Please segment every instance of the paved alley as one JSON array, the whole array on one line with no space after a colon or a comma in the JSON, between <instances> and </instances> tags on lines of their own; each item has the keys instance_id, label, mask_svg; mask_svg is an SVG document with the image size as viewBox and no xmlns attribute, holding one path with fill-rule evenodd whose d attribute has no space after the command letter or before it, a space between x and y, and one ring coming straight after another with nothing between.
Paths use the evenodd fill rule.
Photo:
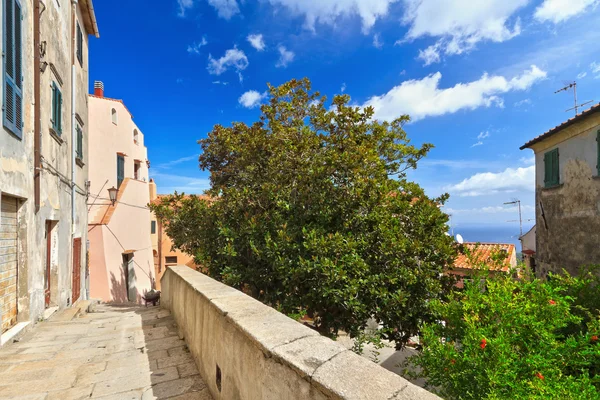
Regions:
<instances>
[{"instance_id":1,"label":"paved alley","mask_svg":"<svg viewBox=\"0 0 600 400\"><path fill-rule=\"evenodd\" d=\"M38 324L18 342L0 348L0 399L23 399L64 400L92 398L97 399L141 400L158 399L190 400L194 399L207 400L212 398L200 376L184 341L179 339L174 321L169 312L158 307L123 307L103 305L95 305L93 312L63 322L60 313L49 320Z\"/></svg>"}]
</instances>

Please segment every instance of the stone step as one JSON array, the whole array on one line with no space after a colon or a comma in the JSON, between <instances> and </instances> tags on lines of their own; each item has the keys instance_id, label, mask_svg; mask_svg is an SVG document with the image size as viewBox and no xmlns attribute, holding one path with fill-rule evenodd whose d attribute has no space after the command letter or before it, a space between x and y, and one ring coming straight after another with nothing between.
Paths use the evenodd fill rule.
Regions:
<instances>
[{"instance_id":1,"label":"stone step","mask_svg":"<svg viewBox=\"0 0 600 400\"><path fill-rule=\"evenodd\" d=\"M93 307L97 302L96 300L80 300L75 303L72 307L65 309L61 311L51 319L51 322L59 322L70 321L79 316L86 313L91 312Z\"/></svg>"}]
</instances>

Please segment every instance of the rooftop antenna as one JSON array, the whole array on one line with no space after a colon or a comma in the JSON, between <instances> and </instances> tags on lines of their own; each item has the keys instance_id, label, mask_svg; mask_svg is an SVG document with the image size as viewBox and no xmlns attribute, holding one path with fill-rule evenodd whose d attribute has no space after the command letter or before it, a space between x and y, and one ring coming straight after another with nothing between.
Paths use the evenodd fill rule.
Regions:
<instances>
[{"instance_id":1,"label":"rooftop antenna","mask_svg":"<svg viewBox=\"0 0 600 400\"><path fill-rule=\"evenodd\" d=\"M521 207L521 203L519 199L516 199L510 202L505 202L504 205L512 205L517 204L518 206L519 217L520 231L520 238L523 234L522 229L522 218ZM514 222L512 221L506 221L509 222Z\"/></svg>"},{"instance_id":2,"label":"rooftop antenna","mask_svg":"<svg viewBox=\"0 0 600 400\"><path fill-rule=\"evenodd\" d=\"M573 89L574 97L574 107L564 110L567 112L573 110L575 110L575 114L578 115L578 111L579 107L581 107L592 102L593 100L588 101L581 104L578 104L577 99L577 81L572 81L574 82L564 83L565 85L564 87L554 92L555 94L563 91L567 91L571 89L572 88Z\"/></svg>"}]
</instances>

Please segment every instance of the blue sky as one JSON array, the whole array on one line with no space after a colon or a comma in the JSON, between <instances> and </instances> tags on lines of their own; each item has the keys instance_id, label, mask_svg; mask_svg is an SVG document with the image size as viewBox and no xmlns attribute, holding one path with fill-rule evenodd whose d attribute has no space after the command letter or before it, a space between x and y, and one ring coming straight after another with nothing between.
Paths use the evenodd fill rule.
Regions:
<instances>
[{"instance_id":1,"label":"blue sky","mask_svg":"<svg viewBox=\"0 0 600 400\"><path fill-rule=\"evenodd\" d=\"M534 217L534 173L531 150L519 151L519 146L572 116L564 111L573 105L572 94L553 94L567 82L577 79L579 99L600 101L600 0L154 0L151 7L136 1L101 0L95 3L101 39L90 38L90 92L95 79L104 81L106 96L123 99L143 132L159 194L180 191L199 194L208 187L208 173L198 170L199 139L204 138L215 123L229 125L233 121L255 122L268 83L278 85L292 78L310 77L313 87L329 97L342 92L349 94L356 105L374 105L377 118L390 119L408 112L414 119L405 128L414 144L429 142L436 146L411 176L433 197L448 191L452 197L446 206L455 226L476 223L502 224L517 217L516 211L502 204L518 197L522 201L525 219Z\"/></svg>"}]
</instances>

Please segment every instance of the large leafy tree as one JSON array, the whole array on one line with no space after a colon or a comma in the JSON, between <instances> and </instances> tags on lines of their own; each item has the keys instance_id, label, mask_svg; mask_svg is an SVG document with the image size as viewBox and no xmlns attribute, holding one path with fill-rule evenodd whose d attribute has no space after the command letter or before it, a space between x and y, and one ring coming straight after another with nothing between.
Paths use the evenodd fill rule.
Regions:
<instances>
[{"instance_id":1,"label":"large leafy tree","mask_svg":"<svg viewBox=\"0 0 600 400\"><path fill-rule=\"evenodd\" d=\"M451 286L441 274L453 261L455 252L451 238L447 236L447 217L439 208L448 197L428 198L418 184L407 180L406 172L416 167L433 145L425 144L419 147L411 145L402 126L410 119L407 115L389 123L373 120L374 109L349 106L348 95L335 96L329 108L318 92L312 92L310 82L305 79L291 81L278 87L269 86L270 101L261 107L260 120L252 124L234 123L229 128L217 124L201 144L200 168L210 171L210 201L198 197L177 195L165 198L153 208L177 247L194 255L213 277L246 291L256 298L290 315L309 314L320 332L334 337L341 329L353 335L359 335L372 317L384 327L377 333L401 346L416 333L421 322L434 319L430 306L432 300L442 298Z\"/></svg>"}]
</instances>

